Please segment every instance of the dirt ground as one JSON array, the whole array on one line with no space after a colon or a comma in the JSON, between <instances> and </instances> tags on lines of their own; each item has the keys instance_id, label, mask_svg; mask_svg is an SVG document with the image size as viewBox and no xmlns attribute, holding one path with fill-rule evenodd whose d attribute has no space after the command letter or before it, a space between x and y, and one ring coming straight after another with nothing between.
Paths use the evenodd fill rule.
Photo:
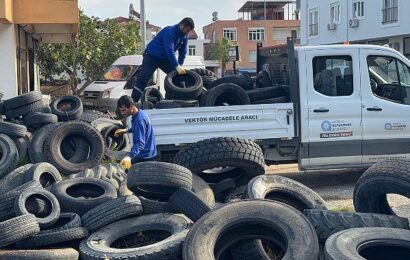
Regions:
<instances>
[{"instance_id":1,"label":"dirt ground","mask_svg":"<svg viewBox=\"0 0 410 260\"><path fill-rule=\"evenodd\" d=\"M349 169L300 172L296 164L269 166L267 169L267 174L279 174L282 176L290 178L300 182L314 190L327 202L329 209L343 211L354 211L353 200L353 191L356 183L364 171L364 169ZM410 199L397 195L389 194L388 199L389 203L398 215L410 218Z\"/></svg>"}]
</instances>

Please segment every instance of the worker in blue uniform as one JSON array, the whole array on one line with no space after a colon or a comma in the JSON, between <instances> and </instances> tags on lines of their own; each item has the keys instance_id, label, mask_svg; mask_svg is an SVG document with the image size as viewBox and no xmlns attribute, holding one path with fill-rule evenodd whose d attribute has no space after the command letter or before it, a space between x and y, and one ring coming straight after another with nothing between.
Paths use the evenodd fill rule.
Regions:
<instances>
[{"instance_id":1,"label":"worker in blue uniform","mask_svg":"<svg viewBox=\"0 0 410 260\"><path fill-rule=\"evenodd\" d=\"M130 129L120 129L116 130L114 135L117 137L126 133L133 133L133 142L131 150L121 161L120 164L124 169L128 169L134 164L140 162L148 161L152 161L156 160L157 152L154 133L152 125L150 120L147 114L142 110L138 109L131 97L125 95L118 100L117 105L119 111L123 117L127 117L132 116L131 120L132 124Z\"/></svg>"},{"instance_id":2,"label":"worker in blue uniform","mask_svg":"<svg viewBox=\"0 0 410 260\"><path fill-rule=\"evenodd\" d=\"M135 86L133 88L132 97L135 102L138 102L144 89L146 88L149 80L155 71L159 68L167 74L176 69L179 75L186 75L186 70L182 67L186 57L188 46L188 33L195 28L193 19L188 17L183 19L180 23L172 26L167 26L158 33L148 45L145 51L144 50L142 65L140 66ZM176 57L176 53L178 50L178 60Z\"/></svg>"}]
</instances>

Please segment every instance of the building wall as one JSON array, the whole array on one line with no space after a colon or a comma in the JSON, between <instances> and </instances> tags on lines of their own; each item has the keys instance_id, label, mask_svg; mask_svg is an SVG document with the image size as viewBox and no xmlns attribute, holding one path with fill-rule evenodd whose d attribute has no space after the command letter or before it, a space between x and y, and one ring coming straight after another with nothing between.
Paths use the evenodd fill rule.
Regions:
<instances>
[{"instance_id":1,"label":"building wall","mask_svg":"<svg viewBox=\"0 0 410 260\"><path fill-rule=\"evenodd\" d=\"M210 40L200 39L189 39L188 42L188 47L191 46L195 46L195 56L199 56L204 57L204 44L209 43ZM189 55L189 52L188 53Z\"/></svg>"},{"instance_id":2,"label":"building wall","mask_svg":"<svg viewBox=\"0 0 410 260\"><path fill-rule=\"evenodd\" d=\"M209 39L211 42L215 42L223 37L223 32L224 28L236 28L237 32L237 41L231 43L234 45L238 44L240 51L240 60L237 64L237 69L256 69L256 60L250 60L250 52L255 55L257 43L262 42L264 46L276 45L285 43L286 39L274 40L274 33L276 28L284 28L288 29L288 36L292 35L290 30L295 29L299 30L300 24L300 20L228 20L226 21L217 21L203 28L205 39ZM250 28L265 28L265 39L262 41L255 41L249 40L248 34ZM232 70L232 62L227 66L227 70Z\"/></svg>"},{"instance_id":3,"label":"building wall","mask_svg":"<svg viewBox=\"0 0 410 260\"><path fill-rule=\"evenodd\" d=\"M9 24L0 24L0 41L1 45L0 50L0 74L1 78L0 85L0 90L4 95L4 99L10 98L15 96L18 94L17 79L17 70L16 47L16 34L15 25Z\"/></svg>"}]
</instances>

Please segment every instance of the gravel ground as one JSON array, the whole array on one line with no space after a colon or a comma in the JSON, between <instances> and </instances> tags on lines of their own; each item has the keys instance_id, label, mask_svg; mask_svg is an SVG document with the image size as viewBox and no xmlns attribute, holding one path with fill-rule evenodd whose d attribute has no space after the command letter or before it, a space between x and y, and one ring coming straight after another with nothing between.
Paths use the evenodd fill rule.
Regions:
<instances>
[{"instance_id":1,"label":"gravel ground","mask_svg":"<svg viewBox=\"0 0 410 260\"><path fill-rule=\"evenodd\" d=\"M334 210L349 211L354 211L353 201L352 199L354 187L355 184L365 169L351 169L333 170L315 171L303 172L299 171L296 164L291 164L289 165L268 166L267 170L267 174L279 174L282 176L290 178L300 182L314 190L327 202L329 208ZM399 216L410 217L410 199L399 195L389 194L388 199L389 203Z\"/></svg>"}]
</instances>

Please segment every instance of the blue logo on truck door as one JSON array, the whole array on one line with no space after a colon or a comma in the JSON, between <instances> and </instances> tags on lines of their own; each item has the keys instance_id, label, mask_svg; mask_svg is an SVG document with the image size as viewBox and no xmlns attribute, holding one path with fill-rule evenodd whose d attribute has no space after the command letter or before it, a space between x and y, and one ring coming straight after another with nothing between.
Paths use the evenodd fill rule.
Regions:
<instances>
[{"instance_id":1,"label":"blue logo on truck door","mask_svg":"<svg viewBox=\"0 0 410 260\"><path fill-rule=\"evenodd\" d=\"M330 121L323 121L321 125L322 130L324 131L328 131L328 132L332 131L332 125Z\"/></svg>"}]
</instances>

